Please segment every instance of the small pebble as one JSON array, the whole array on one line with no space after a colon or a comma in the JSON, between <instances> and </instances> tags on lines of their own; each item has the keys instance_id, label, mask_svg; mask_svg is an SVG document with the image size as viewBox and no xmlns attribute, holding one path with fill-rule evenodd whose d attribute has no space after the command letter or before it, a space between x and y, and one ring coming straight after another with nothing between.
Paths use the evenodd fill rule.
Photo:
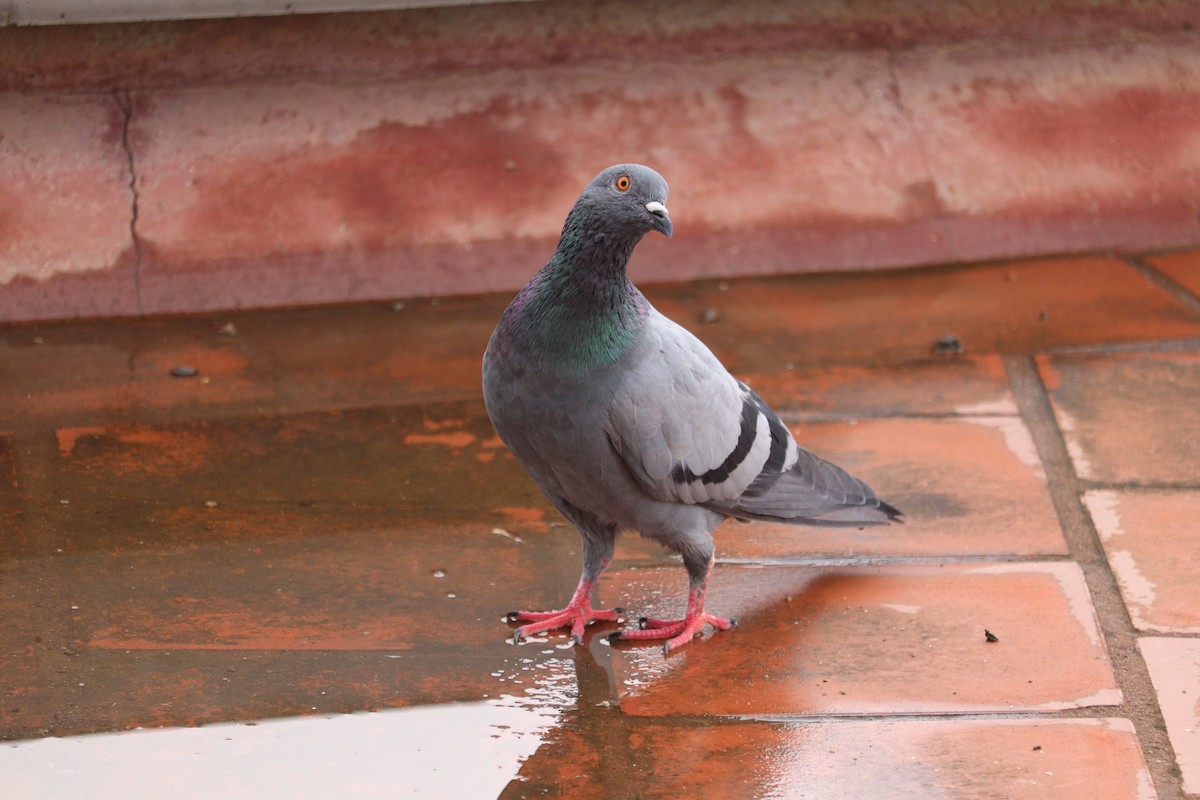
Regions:
<instances>
[{"instance_id":1,"label":"small pebble","mask_svg":"<svg viewBox=\"0 0 1200 800\"><path fill-rule=\"evenodd\" d=\"M238 332L236 325L232 322L226 322L218 329L218 333L223 336L231 337L236 336Z\"/></svg>"},{"instance_id":2,"label":"small pebble","mask_svg":"<svg viewBox=\"0 0 1200 800\"><path fill-rule=\"evenodd\" d=\"M944 334L937 339L934 348L935 352L939 354L960 354L965 350L959 337L954 334Z\"/></svg>"},{"instance_id":3,"label":"small pebble","mask_svg":"<svg viewBox=\"0 0 1200 800\"><path fill-rule=\"evenodd\" d=\"M699 316L699 321L703 324L709 324L717 322L721 319L721 314L717 309L710 307L703 310Z\"/></svg>"},{"instance_id":4,"label":"small pebble","mask_svg":"<svg viewBox=\"0 0 1200 800\"><path fill-rule=\"evenodd\" d=\"M194 377L198 374L198 370L193 367L185 365L180 365L170 369L170 375L177 378L189 378Z\"/></svg>"}]
</instances>

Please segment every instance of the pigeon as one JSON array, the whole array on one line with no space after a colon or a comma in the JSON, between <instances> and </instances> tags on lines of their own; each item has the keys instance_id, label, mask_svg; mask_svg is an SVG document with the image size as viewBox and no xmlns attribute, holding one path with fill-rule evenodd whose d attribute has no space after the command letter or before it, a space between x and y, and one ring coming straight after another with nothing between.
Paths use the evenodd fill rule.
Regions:
<instances>
[{"instance_id":1,"label":"pigeon","mask_svg":"<svg viewBox=\"0 0 1200 800\"><path fill-rule=\"evenodd\" d=\"M609 639L662 641L665 654L675 650L709 626L726 631L737 621L705 611L706 586L714 561L713 529L726 518L855 527L901 521L901 512L879 498L865 482L798 446L789 430L752 388L735 378L695 336L657 311L627 277L626 267L635 245L651 230L672 237L673 224L667 208L668 186L662 175L644 165L626 164L606 168L588 184L568 214L555 252L505 309L488 343L482 366L484 402L497 434L552 504L577 529L582 539L583 571L574 595L562 610L509 612L508 621L525 623L513 632L514 643L554 629L569 628L573 644L582 644L585 626L596 621L620 621L623 609L593 609L590 593L612 558L617 534L633 530L681 555L690 582L685 613L679 620L641 618L639 628L618 630Z\"/></svg>"}]
</instances>

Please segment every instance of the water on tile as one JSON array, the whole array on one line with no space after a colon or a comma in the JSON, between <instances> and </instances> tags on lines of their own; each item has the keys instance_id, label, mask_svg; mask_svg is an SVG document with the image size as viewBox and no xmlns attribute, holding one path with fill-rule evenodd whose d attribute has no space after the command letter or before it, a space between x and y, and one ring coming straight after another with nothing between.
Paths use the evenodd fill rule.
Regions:
<instances>
[{"instance_id":1,"label":"water on tile","mask_svg":"<svg viewBox=\"0 0 1200 800\"><path fill-rule=\"evenodd\" d=\"M9 743L0 748L0 771L10 797L51 797L63 800L101 797L150 798L272 798L495 797L517 776L522 763L535 752L575 700L574 675L570 660L517 659L507 671L492 674L528 685L519 697L505 693L479 702L442 704L376 712L303 717L43 739Z\"/></svg>"}]
</instances>

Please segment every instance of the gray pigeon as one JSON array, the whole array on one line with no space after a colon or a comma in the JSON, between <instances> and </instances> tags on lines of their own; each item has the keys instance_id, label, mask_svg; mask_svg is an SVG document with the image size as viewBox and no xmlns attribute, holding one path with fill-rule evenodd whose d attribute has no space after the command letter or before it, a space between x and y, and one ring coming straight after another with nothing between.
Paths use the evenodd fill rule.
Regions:
<instances>
[{"instance_id":1,"label":"gray pigeon","mask_svg":"<svg viewBox=\"0 0 1200 800\"><path fill-rule=\"evenodd\" d=\"M628 279L625 267L636 244L651 229L671 237L673 228L666 206L668 187L661 175L646 166L627 164L606 168L587 186L568 215L555 253L506 308L492 336L483 360L484 400L499 436L562 515L578 528L583 544L583 573L569 605L558 611L509 613L509 620L527 623L515 630L514 640L566 626L577 644L590 621L615 621L621 609L602 610L591 607L590 591L611 560L617 533L631 529L679 553L690 576L687 609L682 620L642 619L640 628L615 633L621 639L665 639L664 653L685 644L707 625L727 630L735 621L705 612L705 589L715 554L711 532L725 517L816 525L861 526L899 521L900 511L880 500L864 482L799 447L786 427L755 392L729 374L713 354L690 333L658 312Z\"/></svg>"}]
</instances>

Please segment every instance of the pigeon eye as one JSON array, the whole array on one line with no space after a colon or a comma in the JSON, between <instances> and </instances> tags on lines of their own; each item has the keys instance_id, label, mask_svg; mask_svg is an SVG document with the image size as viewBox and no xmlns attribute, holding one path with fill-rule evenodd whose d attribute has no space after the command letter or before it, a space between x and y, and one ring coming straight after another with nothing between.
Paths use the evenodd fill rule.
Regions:
<instances>
[{"instance_id":1,"label":"pigeon eye","mask_svg":"<svg viewBox=\"0 0 1200 800\"><path fill-rule=\"evenodd\" d=\"M631 179L626 175L622 175L616 179L615 184L614 184L618 191L625 192L631 187Z\"/></svg>"}]
</instances>

